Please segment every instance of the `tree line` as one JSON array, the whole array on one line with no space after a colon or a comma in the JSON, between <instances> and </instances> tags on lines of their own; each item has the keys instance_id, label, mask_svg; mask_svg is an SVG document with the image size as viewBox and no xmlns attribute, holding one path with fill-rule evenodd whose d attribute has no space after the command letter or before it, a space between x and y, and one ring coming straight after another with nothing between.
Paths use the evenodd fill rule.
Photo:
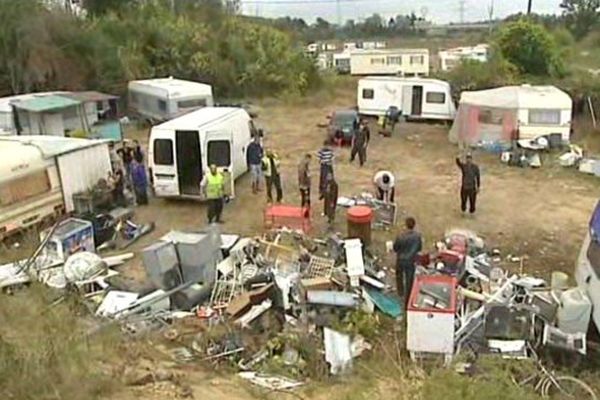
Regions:
<instances>
[{"instance_id":1,"label":"tree line","mask_svg":"<svg viewBox=\"0 0 600 400\"><path fill-rule=\"evenodd\" d=\"M77 17L59 9L49 8L43 0L0 0L0 90L3 95L56 89L75 90L92 89L121 93L129 80L142 78L171 76L211 83L219 97L272 94L284 91L302 93L319 83L319 76L312 61L305 57L300 46L296 46L288 34L271 26L235 15L235 1L223 2L216 0L87 0L83 3L87 11L86 17Z\"/></svg>"}]
</instances>

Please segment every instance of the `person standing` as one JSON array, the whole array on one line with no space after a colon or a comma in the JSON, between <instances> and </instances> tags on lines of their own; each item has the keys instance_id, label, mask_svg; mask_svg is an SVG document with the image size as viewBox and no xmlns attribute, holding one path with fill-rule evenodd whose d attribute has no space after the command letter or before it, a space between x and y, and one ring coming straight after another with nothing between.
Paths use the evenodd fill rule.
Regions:
<instances>
[{"instance_id":1,"label":"person standing","mask_svg":"<svg viewBox=\"0 0 600 400\"><path fill-rule=\"evenodd\" d=\"M479 193L481 184L479 167L474 163L472 161L472 155L467 153L465 162L462 162L458 156L456 159L456 163L462 174L460 195L461 201L461 209L463 213L467 211L467 202L469 205L469 213L474 214L476 210L476 206L477 194Z\"/></svg>"},{"instance_id":2,"label":"person standing","mask_svg":"<svg viewBox=\"0 0 600 400\"><path fill-rule=\"evenodd\" d=\"M223 223L221 216L223 208L224 198L224 175L218 171L216 165L212 164L209 169L209 173L205 174L201 184L201 188L208 202L207 218L209 224L214 222L219 223Z\"/></svg>"},{"instance_id":3,"label":"person standing","mask_svg":"<svg viewBox=\"0 0 600 400\"><path fill-rule=\"evenodd\" d=\"M147 191L148 181L145 167L143 164L143 155L138 153L134 153L135 155L132 162L131 167L131 174L133 187L137 204L140 205L148 205L148 196Z\"/></svg>"},{"instance_id":4,"label":"person standing","mask_svg":"<svg viewBox=\"0 0 600 400\"><path fill-rule=\"evenodd\" d=\"M370 138L370 131L364 120L361 120L358 128L352 138L352 145L350 161L352 163L358 153L360 166L362 167L366 161L367 152L367 148Z\"/></svg>"},{"instance_id":5,"label":"person standing","mask_svg":"<svg viewBox=\"0 0 600 400\"><path fill-rule=\"evenodd\" d=\"M337 204L339 187L332 173L327 176L327 182L324 194L324 214L327 218L328 222L330 225L334 223Z\"/></svg>"},{"instance_id":6,"label":"person standing","mask_svg":"<svg viewBox=\"0 0 600 400\"><path fill-rule=\"evenodd\" d=\"M383 201L387 203L393 203L395 199L395 179L393 174L388 171L383 170L376 173L374 177L373 182L377 192L377 199Z\"/></svg>"},{"instance_id":7,"label":"person standing","mask_svg":"<svg viewBox=\"0 0 600 400\"><path fill-rule=\"evenodd\" d=\"M134 140L133 142L133 146L131 156L132 154L132 160L140 160L139 163L143 163L144 159L144 154L138 140Z\"/></svg>"},{"instance_id":8,"label":"person standing","mask_svg":"<svg viewBox=\"0 0 600 400\"><path fill-rule=\"evenodd\" d=\"M420 233L415 230L416 222L412 216L405 219L405 231L397 237L393 244L393 251L397 254L396 267L396 284L399 297L404 297L405 309L408 303L414 280L416 267L415 263L417 255L422 249L422 238Z\"/></svg>"},{"instance_id":9,"label":"person standing","mask_svg":"<svg viewBox=\"0 0 600 400\"><path fill-rule=\"evenodd\" d=\"M277 203L281 203L283 195L281 183L281 179L279 171L280 161L278 156L271 149L267 149L266 154L263 158L262 163L266 182L267 190L267 198L269 203L273 202L272 194L272 190L273 186L275 187L277 196Z\"/></svg>"},{"instance_id":10,"label":"person standing","mask_svg":"<svg viewBox=\"0 0 600 400\"><path fill-rule=\"evenodd\" d=\"M124 194L125 182L124 184L123 170L118 169L113 172L109 177L109 181L111 185L112 191L112 197L114 205L118 207L127 207L127 202Z\"/></svg>"},{"instance_id":11,"label":"person standing","mask_svg":"<svg viewBox=\"0 0 600 400\"><path fill-rule=\"evenodd\" d=\"M318 151L317 156L319 160L320 165L319 188L319 199L323 199L326 185L327 183L327 178L328 174L334 174L333 169L333 163L335 156L333 150L330 145L329 141L325 141L322 148Z\"/></svg>"},{"instance_id":12,"label":"person standing","mask_svg":"<svg viewBox=\"0 0 600 400\"><path fill-rule=\"evenodd\" d=\"M300 193L301 199L301 207L310 209L311 202L310 197L311 182L310 169L310 163L312 158L311 154L307 153L300 162L298 166L298 185Z\"/></svg>"},{"instance_id":13,"label":"person standing","mask_svg":"<svg viewBox=\"0 0 600 400\"><path fill-rule=\"evenodd\" d=\"M260 191L260 182L262 175L262 160L264 156L262 145L260 143L260 135L255 135L253 141L249 145L247 151L247 162L249 169L251 173L251 177L252 193L255 194Z\"/></svg>"}]
</instances>

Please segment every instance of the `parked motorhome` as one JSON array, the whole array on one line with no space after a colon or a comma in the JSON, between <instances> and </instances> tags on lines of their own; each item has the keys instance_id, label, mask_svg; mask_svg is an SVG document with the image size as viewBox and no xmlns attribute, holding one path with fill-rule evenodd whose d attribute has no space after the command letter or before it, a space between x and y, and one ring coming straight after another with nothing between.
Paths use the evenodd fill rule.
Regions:
<instances>
[{"instance_id":1,"label":"parked motorhome","mask_svg":"<svg viewBox=\"0 0 600 400\"><path fill-rule=\"evenodd\" d=\"M397 75L409 77L422 76L427 76L429 73L429 49L387 49L385 50L360 50L352 51L350 57L350 73L353 75Z\"/></svg>"},{"instance_id":2,"label":"parked motorhome","mask_svg":"<svg viewBox=\"0 0 600 400\"><path fill-rule=\"evenodd\" d=\"M568 143L570 139L572 112L572 100L568 94L553 86L540 86L522 85L520 86L508 86L486 90L462 93L456 118L450 131L449 138L451 142L475 145L497 143L509 144L515 140L532 140L541 137L546 137L554 143Z\"/></svg>"},{"instance_id":3,"label":"parked motorhome","mask_svg":"<svg viewBox=\"0 0 600 400\"><path fill-rule=\"evenodd\" d=\"M460 47L444 50L438 53L440 64L440 71L448 71L452 69L463 60L472 60L482 62L487 62L489 55L489 45L485 44L477 44L479 45L468 47Z\"/></svg>"},{"instance_id":4,"label":"parked motorhome","mask_svg":"<svg viewBox=\"0 0 600 400\"><path fill-rule=\"evenodd\" d=\"M336 71L340 74L346 74L350 73L350 52L343 52L341 53L337 53L333 55L333 64Z\"/></svg>"},{"instance_id":5,"label":"parked motorhome","mask_svg":"<svg viewBox=\"0 0 600 400\"><path fill-rule=\"evenodd\" d=\"M226 192L230 197L234 197L234 180L247 171L246 150L254 135L260 133L255 129L252 119L244 109L230 107L206 107L151 128L148 159L150 172L155 193L158 197L183 197L201 199L200 183L209 166L214 163L226 176Z\"/></svg>"},{"instance_id":6,"label":"parked motorhome","mask_svg":"<svg viewBox=\"0 0 600 400\"><path fill-rule=\"evenodd\" d=\"M214 105L212 89L210 85L202 83L177 79L170 77L164 78L132 81L128 83L129 101L129 107L132 112L144 118L156 121L166 121L203 107Z\"/></svg>"},{"instance_id":7,"label":"parked motorhome","mask_svg":"<svg viewBox=\"0 0 600 400\"><path fill-rule=\"evenodd\" d=\"M457 112L451 96L451 91L449 83L440 80L419 78L381 77L368 77L358 80L357 103L359 114L377 116L384 115L390 106L394 106L401 110L404 116L411 119L427 119L452 120Z\"/></svg>"},{"instance_id":8,"label":"parked motorhome","mask_svg":"<svg viewBox=\"0 0 600 400\"><path fill-rule=\"evenodd\" d=\"M74 211L73 194L90 189L102 178L106 178L111 169L108 141L45 136L2 136L0 140L0 157L3 161L0 165L0 238L4 238L15 232L54 217L63 212Z\"/></svg>"}]
</instances>

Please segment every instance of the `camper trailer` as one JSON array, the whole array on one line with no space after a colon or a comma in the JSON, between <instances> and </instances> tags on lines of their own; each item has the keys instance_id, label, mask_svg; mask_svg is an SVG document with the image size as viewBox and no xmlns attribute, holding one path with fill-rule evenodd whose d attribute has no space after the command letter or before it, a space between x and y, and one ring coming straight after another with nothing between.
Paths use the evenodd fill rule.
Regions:
<instances>
[{"instance_id":1,"label":"camper trailer","mask_svg":"<svg viewBox=\"0 0 600 400\"><path fill-rule=\"evenodd\" d=\"M254 135L261 133L255 129L252 119L244 109L229 107L207 107L196 111L154 127L151 130L148 156L150 173L155 194L160 197L203 199L200 189L200 183L210 164L215 164L226 176L226 195L234 197L234 180L247 171L246 150Z\"/></svg>"},{"instance_id":2,"label":"camper trailer","mask_svg":"<svg viewBox=\"0 0 600 400\"><path fill-rule=\"evenodd\" d=\"M460 47L439 51L438 55L440 63L440 71L449 71L455 67L463 60L471 60L484 63L488 61L489 53L489 45L485 44L480 44L470 47Z\"/></svg>"},{"instance_id":3,"label":"camper trailer","mask_svg":"<svg viewBox=\"0 0 600 400\"><path fill-rule=\"evenodd\" d=\"M395 106L402 111L403 115L410 119L423 119L452 120L456 112L455 106L451 96L451 90L448 82L433 79L388 77L368 77L359 80L358 84L357 103L359 114L377 116L384 115L390 106Z\"/></svg>"},{"instance_id":4,"label":"camper trailer","mask_svg":"<svg viewBox=\"0 0 600 400\"><path fill-rule=\"evenodd\" d=\"M449 134L450 141L456 143L465 143L470 145L495 144L509 144L515 140L532 140L542 137L547 137L551 143L568 143L570 138L572 111L572 101L569 95L553 86L540 86L523 85L519 86L508 86L487 90L462 93L456 118Z\"/></svg>"},{"instance_id":5,"label":"camper trailer","mask_svg":"<svg viewBox=\"0 0 600 400\"><path fill-rule=\"evenodd\" d=\"M353 75L398 75L408 77L428 76L429 72L429 49L387 49L385 50L357 50L351 52L350 61L350 73Z\"/></svg>"},{"instance_id":6,"label":"camper trailer","mask_svg":"<svg viewBox=\"0 0 600 400\"><path fill-rule=\"evenodd\" d=\"M90 189L100 178L106 178L111 170L109 151L107 141L45 136L0 136L0 157L3 161L0 167L0 238L4 238L20 230L54 217L63 212L74 211L73 194Z\"/></svg>"},{"instance_id":7,"label":"camper trailer","mask_svg":"<svg viewBox=\"0 0 600 400\"><path fill-rule=\"evenodd\" d=\"M168 78L141 80L129 82L128 86L129 98L129 107L133 113L150 120L159 121L164 121L172 119L202 107L214 105L212 86L197 82L175 79L170 77Z\"/></svg>"}]
</instances>

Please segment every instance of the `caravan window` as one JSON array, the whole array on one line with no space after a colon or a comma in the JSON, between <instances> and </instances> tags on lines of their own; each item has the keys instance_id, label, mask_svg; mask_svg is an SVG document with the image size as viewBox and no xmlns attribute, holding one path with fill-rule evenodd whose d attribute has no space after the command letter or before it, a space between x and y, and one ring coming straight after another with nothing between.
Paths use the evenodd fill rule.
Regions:
<instances>
[{"instance_id":1,"label":"caravan window","mask_svg":"<svg viewBox=\"0 0 600 400\"><path fill-rule=\"evenodd\" d=\"M373 99L374 97L374 90L372 89L363 89L362 94L362 98L365 99Z\"/></svg>"},{"instance_id":2,"label":"caravan window","mask_svg":"<svg viewBox=\"0 0 600 400\"><path fill-rule=\"evenodd\" d=\"M219 167L227 167L231 165L231 155L230 142L225 140L219 141L210 141L208 144L208 152L207 163L209 166L213 164Z\"/></svg>"},{"instance_id":3,"label":"caravan window","mask_svg":"<svg viewBox=\"0 0 600 400\"><path fill-rule=\"evenodd\" d=\"M419 64L420 65L424 64L424 56L420 55L418 56L410 56L410 63L411 65L415 64Z\"/></svg>"},{"instance_id":4,"label":"caravan window","mask_svg":"<svg viewBox=\"0 0 600 400\"><path fill-rule=\"evenodd\" d=\"M159 165L174 165L173 154L173 144L172 140L168 139L156 139L154 142L154 146L153 150L154 156L154 164Z\"/></svg>"},{"instance_id":5,"label":"caravan window","mask_svg":"<svg viewBox=\"0 0 600 400\"><path fill-rule=\"evenodd\" d=\"M163 100L158 100L158 107L160 111L165 112L167 111L167 102Z\"/></svg>"},{"instance_id":6,"label":"caravan window","mask_svg":"<svg viewBox=\"0 0 600 400\"><path fill-rule=\"evenodd\" d=\"M375 58L371 58L370 61L371 65L384 65L385 63L385 58L379 57Z\"/></svg>"},{"instance_id":7,"label":"caravan window","mask_svg":"<svg viewBox=\"0 0 600 400\"><path fill-rule=\"evenodd\" d=\"M204 99L194 99L179 101L177 105L179 109L194 108L205 107L207 104L206 99L202 98Z\"/></svg>"},{"instance_id":8,"label":"caravan window","mask_svg":"<svg viewBox=\"0 0 600 400\"><path fill-rule=\"evenodd\" d=\"M16 203L34 196L40 195L51 190L51 185L47 170L42 170L10 181L0 185L0 205L5 206Z\"/></svg>"},{"instance_id":9,"label":"caravan window","mask_svg":"<svg viewBox=\"0 0 600 400\"><path fill-rule=\"evenodd\" d=\"M387 64L390 65L401 65L402 63L402 57L400 56L388 56L387 59Z\"/></svg>"},{"instance_id":10,"label":"caravan window","mask_svg":"<svg viewBox=\"0 0 600 400\"><path fill-rule=\"evenodd\" d=\"M446 99L446 94L443 92L427 92L426 95L426 101L427 103L436 104L444 104Z\"/></svg>"},{"instance_id":11,"label":"caravan window","mask_svg":"<svg viewBox=\"0 0 600 400\"><path fill-rule=\"evenodd\" d=\"M529 124L534 125L556 125L560 124L560 110L529 109Z\"/></svg>"},{"instance_id":12,"label":"caravan window","mask_svg":"<svg viewBox=\"0 0 600 400\"><path fill-rule=\"evenodd\" d=\"M494 109L480 109L479 114L479 122L483 124L502 125L503 123L504 113L502 110Z\"/></svg>"}]
</instances>

